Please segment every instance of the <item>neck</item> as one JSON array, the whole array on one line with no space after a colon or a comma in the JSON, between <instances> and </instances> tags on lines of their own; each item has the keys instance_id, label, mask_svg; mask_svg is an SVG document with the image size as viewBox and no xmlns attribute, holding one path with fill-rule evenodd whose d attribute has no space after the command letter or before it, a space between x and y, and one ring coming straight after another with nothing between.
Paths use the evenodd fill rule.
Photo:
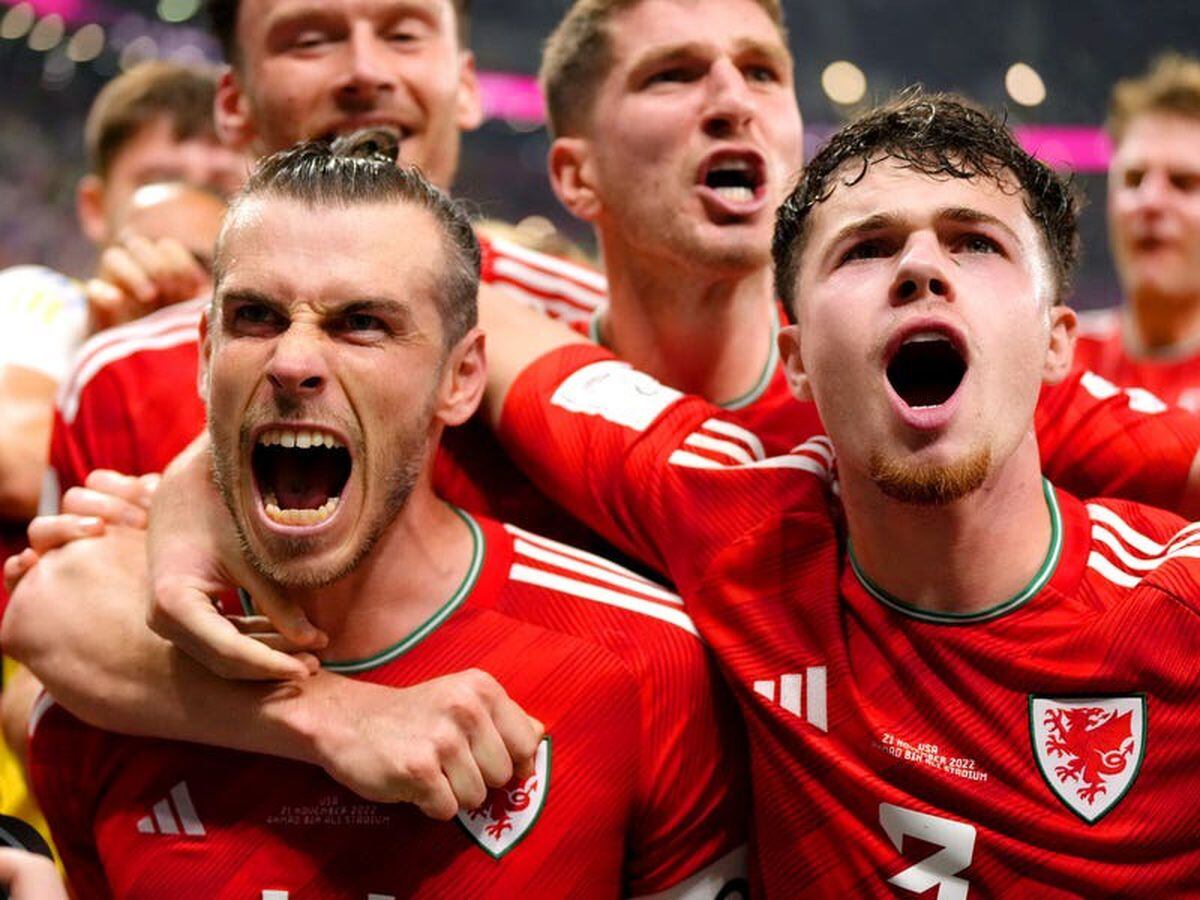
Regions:
<instances>
[{"instance_id":1,"label":"neck","mask_svg":"<svg viewBox=\"0 0 1200 900\"><path fill-rule=\"evenodd\" d=\"M330 637L329 645L321 654L324 660L336 662L368 658L402 641L442 609L460 587L472 563L475 543L470 527L454 509L436 497L426 484L419 484L400 513L353 572L333 584L318 588L290 591L312 623Z\"/></svg>"},{"instance_id":2,"label":"neck","mask_svg":"<svg viewBox=\"0 0 1200 900\"><path fill-rule=\"evenodd\" d=\"M1052 536L1051 516L1045 498L1035 438L1029 433L1016 453L977 490L957 501L936 508L900 502L882 494L870 479L838 472L853 553L862 573L877 587L909 607L927 612L957 615L977 614L1005 603L1027 588L1044 565Z\"/></svg>"},{"instance_id":3,"label":"neck","mask_svg":"<svg viewBox=\"0 0 1200 900\"><path fill-rule=\"evenodd\" d=\"M1130 295L1128 307L1127 334L1133 350L1152 354L1167 352L1189 351L1200 348L1200 293L1184 296L1162 296L1156 293L1143 292Z\"/></svg>"},{"instance_id":4,"label":"neck","mask_svg":"<svg viewBox=\"0 0 1200 900\"><path fill-rule=\"evenodd\" d=\"M669 386L719 404L733 402L755 391L775 356L773 337L778 323L770 266L734 273L714 273L697 266L686 266L638 257L623 247L612 247L603 241L609 287L609 307L600 319L600 341L620 357Z\"/></svg>"}]
</instances>

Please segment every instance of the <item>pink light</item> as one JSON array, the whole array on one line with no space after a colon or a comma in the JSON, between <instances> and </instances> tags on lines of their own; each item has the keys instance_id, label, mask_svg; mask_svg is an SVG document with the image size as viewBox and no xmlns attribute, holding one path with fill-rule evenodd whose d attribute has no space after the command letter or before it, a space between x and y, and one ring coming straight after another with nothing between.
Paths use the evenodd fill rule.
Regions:
<instances>
[{"instance_id":1,"label":"pink light","mask_svg":"<svg viewBox=\"0 0 1200 900\"><path fill-rule=\"evenodd\" d=\"M72 22L83 18L87 5L84 0L27 0L33 8L39 18L55 12L68 22ZM5 4L11 6L16 5L17 0L4 0Z\"/></svg>"},{"instance_id":2,"label":"pink light","mask_svg":"<svg viewBox=\"0 0 1200 900\"><path fill-rule=\"evenodd\" d=\"M1051 125L1047 126L1018 126L1014 130L1018 139L1026 150L1056 168L1065 168L1081 173L1106 173L1112 153L1111 142L1103 129L1092 127Z\"/></svg>"},{"instance_id":3,"label":"pink light","mask_svg":"<svg viewBox=\"0 0 1200 900\"><path fill-rule=\"evenodd\" d=\"M480 72L479 81L483 95L484 111L488 117L534 125L541 124L545 120L540 89L535 78L526 75L498 72Z\"/></svg>"},{"instance_id":4,"label":"pink light","mask_svg":"<svg viewBox=\"0 0 1200 900\"><path fill-rule=\"evenodd\" d=\"M1028 125L1015 127L1016 136L1026 150L1036 155L1052 167L1069 169L1082 174L1106 173L1112 152L1111 142L1104 131L1098 127L1065 125ZM535 78L527 75L498 72L481 72L479 76L486 117L536 126L544 122L544 109L540 90ZM814 145L808 148L811 153L832 134L832 126L820 123L811 123L806 130Z\"/></svg>"}]
</instances>

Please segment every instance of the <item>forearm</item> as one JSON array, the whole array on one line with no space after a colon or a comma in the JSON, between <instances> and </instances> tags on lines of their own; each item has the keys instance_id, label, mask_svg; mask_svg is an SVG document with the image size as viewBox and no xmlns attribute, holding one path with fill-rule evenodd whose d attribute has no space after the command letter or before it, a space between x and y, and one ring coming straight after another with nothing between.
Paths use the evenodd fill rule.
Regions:
<instances>
[{"instance_id":1,"label":"forearm","mask_svg":"<svg viewBox=\"0 0 1200 900\"><path fill-rule=\"evenodd\" d=\"M234 682L213 675L145 626L145 562L143 533L112 529L105 538L74 543L46 556L18 586L0 632L6 651L38 676L59 702L83 721L117 732L199 742L317 762L313 735L320 709L337 677L323 674L301 685Z\"/></svg>"},{"instance_id":2,"label":"forearm","mask_svg":"<svg viewBox=\"0 0 1200 900\"><path fill-rule=\"evenodd\" d=\"M489 420L495 426L500 420L508 390L523 370L538 358L556 348L571 343L586 343L585 339L561 324L527 308L497 288L481 285L479 305L480 324L486 336L488 364L488 384L485 399Z\"/></svg>"},{"instance_id":3,"label":"forearm","mask_svg":"<svg viewBox=\"0 0 1200 900\"><path fill-rule=\"evenodd\" d=\"M0 518L15 520L28 520L36 514L43 477L46 469L53 417L54 382L42 374L10 366L0 367L0 489Z\"/></svg>"}]
</instances>

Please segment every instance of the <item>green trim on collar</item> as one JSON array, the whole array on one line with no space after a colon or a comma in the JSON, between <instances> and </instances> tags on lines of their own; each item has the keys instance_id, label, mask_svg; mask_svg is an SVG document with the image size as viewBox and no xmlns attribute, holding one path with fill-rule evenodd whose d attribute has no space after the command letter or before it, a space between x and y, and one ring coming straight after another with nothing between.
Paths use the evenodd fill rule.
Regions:
<instances>
[{"instance_id":1,"label":"green trim on collar","mask_svg":"<svg viewBox=\"0 0 1200 900\"><path fill-rule=\"evenodd\" d=\"M851 545L847 545L849 563L854 574L862 586L874 599L893 610L909 617L934 624L972 624L993 620L1016 610L1028 602L1042 590L1051 579L1061 559L1063 543L1063 534L1061 514L1052 485L1043 478L1043 492L1050 515L1052 531L1049 546L1045 557L1039 568L1025 588L1012 597L990 608L971 613L956 613L931 611L916 608L893 596L872 581L861 568Z\"/></svg>"},{"instance_id":2,"label":"green trim on collar","mask_svg":"<svg viewBox=\"0 0 1200 900\"><path fill-rule=\"evenodd\" d=\"M446 621L465 601L477 583L486 553L486 540L478 523L466 512L456 507L452 507L468 526L473 542L473 553L467 572L451 597L427 620L401 641L369 657L356 660L323 662L321 667L329 671L344 674L355 674L365 672L391 662L410 650L427 637Z\"/></svg>"},{"instance_id":3,"label":"green trim on collar","mask_svg":"<svg viewBox=\"0 0 1200 900\"><path fill-rule=\"evenodd\" d=\"M752 404L762 397L771 382L779 362L778 335L780 328L778 317L774 316L772 320L768 359L755 385L746 393L730 401L718 404L721 408L731 411L737 411ZM602 339L602 325L603 317L607 310L606 306L597 310L590 319L588 325L588 337L593 343L610 350Z\"/></svg>"}]
</instances>

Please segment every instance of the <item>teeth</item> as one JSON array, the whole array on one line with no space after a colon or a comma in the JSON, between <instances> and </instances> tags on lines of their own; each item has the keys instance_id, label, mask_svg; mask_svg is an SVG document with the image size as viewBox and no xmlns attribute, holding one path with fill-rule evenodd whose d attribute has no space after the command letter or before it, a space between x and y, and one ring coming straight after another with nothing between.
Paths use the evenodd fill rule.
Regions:
<instances>
[{"instance_id":1,"label":"teeth","mask_svg":"<svg viewBox=\"0 0 1200 900\"><path fill-rule=\"evenodd\" d=\"M920 332L905 339L904 344L923 343L941 341L949 343L950 341L946 335L936 332Z\"/></svg>"},{"instance_id":2,"label":"teeth","mask_svg":"<svg viewBox=\"0 0 1200 900\"><path fill-rule=\"evenodd\" d=\"M752 169L749 161L742 159L732 159L715 164L710 171L721 171L748 172Z\"/></svg>"},{"instance_id":3,"label":"teeth","mask_svg":"<svg viewBox=\"0 0 1200 900\"><path fill-rule=\"evenodd\" d=\"M275 523L287 526L312 526L321 524L331 518L338 506L340 497L330 497L319 509L281 509L274 495L268 493L264 498L264 507L267 517Z\"/></svg>"},{"instance_id":4,"label":"teeth","mask_svg":"<svg viewBox=\"0 0 1200 900\"><path fill-rule=\"evenodd\" d=\"M754 191L749 188L741 186L722 186L714 189L717 194L722 197L733 201L742 202L754 200Z\"/></svg>"},{"instance_id":5,"label":"teeth","mask_svg":"<svg viewBox=\"0 0 1200 900\"><path fill-rule=\"evenodd\" d=\"M272 429L263 433L258 440L259 444L265 446L279 446L304 449L312 447L322 447L333 448L345 446L330 433L313 430L299 429Z\"/></svg>"}]
</instances>

